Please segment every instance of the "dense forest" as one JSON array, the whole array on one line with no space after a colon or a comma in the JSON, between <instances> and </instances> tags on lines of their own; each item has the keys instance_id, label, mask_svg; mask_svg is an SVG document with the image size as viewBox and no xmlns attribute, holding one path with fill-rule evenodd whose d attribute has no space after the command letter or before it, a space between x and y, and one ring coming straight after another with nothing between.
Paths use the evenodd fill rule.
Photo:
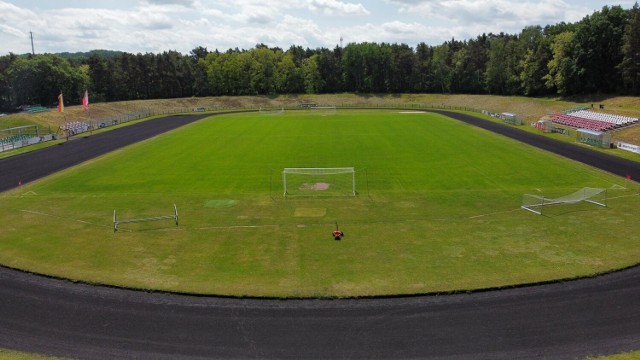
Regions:
<instances>
[{"instance_id":1,"label":"dense forest","mask_svg":"<svg viewBox=\"0 0 640 360\"><path fill-rule=\"evenodd\" d=\"M65 96L65 103L78 104L87 88L92 102L220 95L256 95L353 92L358 93L441 93L515 95L534 96L592 94L640 95L640 9L637 2L631 9L606 6L576 23L526 27L518 34L483 34L474 39L462 41L452 40L436 46L420 43L414 48L404 44L374 43L350 43L343 47L310 49L292 45L288 50L260 45L248 50L230 49L225 52L198 47L186 55L175 51L152 54L100 51L70 54L19 55L11 54L0 57L0 111L11 111L21 104L54 106L61 91Z\"/></svg>"}]
</instances>

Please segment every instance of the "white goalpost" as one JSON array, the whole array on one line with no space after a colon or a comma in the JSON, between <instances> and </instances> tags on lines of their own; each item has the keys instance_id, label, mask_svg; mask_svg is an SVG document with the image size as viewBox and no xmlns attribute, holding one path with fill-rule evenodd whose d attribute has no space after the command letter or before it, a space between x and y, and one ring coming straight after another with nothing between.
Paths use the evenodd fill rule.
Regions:
<instances>
[{"instance_id":1,"label":"white goalpost","mask_svg":"<svg viewBox=\"0 0 640 360\"><path fill-rule=\"evenodd\" d=\"M283 178L284 196L356 196L356 188L355 171L354 167L341 167L339 168L284 168L283 173Z\"/></svg>"},{"instance_id":2,"label":"white goalpost","mask_svg":"<svg viewBox=\"0 0 640 360\"><path fill-rule=\"evenodd\" d=\"M607 206L607 191L603 188L596 188L584 187L576 192L556 198L548 198L543 196L530 194L524 194L522 200L521 208L532 212L541 215L543 207L548 206L562 204L573 204L581 202L586 202L605 207Z\"/></svg>"}]
</instances>

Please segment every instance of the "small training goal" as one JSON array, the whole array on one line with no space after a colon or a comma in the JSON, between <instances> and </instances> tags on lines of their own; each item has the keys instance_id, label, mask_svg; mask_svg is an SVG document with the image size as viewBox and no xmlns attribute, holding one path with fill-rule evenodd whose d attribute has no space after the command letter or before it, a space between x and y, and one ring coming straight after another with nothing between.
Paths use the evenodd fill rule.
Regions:
<instances>
[{"instance_id":1,"label":"small training goal","mask_svg":"<svg viewBox=\"0 0 640 360\"><path fill-rule=\"evenodd\" d=\"M341 167L339 168L284 168L283 173L284 196L356 196L356 186L355 169L352 167Z\"/></svg>"},{"instance_id":2,"label":"small training goal","mask_svg":"<svg viewBox=\"0 0 640 360\"><path fill-rule=\"evenodd\" d=\"M331 115L335 115L337 111L335 106L316 106L312 107L309 107L308 110L317 115L324 116Z\"/></svg>"},{"instance_id":3,"label":"small training goal","mask_svg":"<svg viewBox=\"0 0 640 360\"><path fill-rule=\"evenodd\" d=\"M541 215L544 207L547 206L563 204L573 204L581 202L586 202L605 207L607 206L607 193L606 189L598 188L585 187L575 192L564 196L553 198L548 198L540 195L524 194L522 200L521 208L532 212Z\"/></svg>"},{"instance_id":4,"label":"small training goal","mask_svg":"<svg viewBox=\"0 0 640 360\"><path fill-rule=\"evenodd\" d=\"M118 226L119 224L144 222L161 220L168 219L174 220L176 227L179 223L178 212L175 203L173 206L174 212L172 215L168 215L152 217L142 218L126 219L122 220L117 218L116 210L114 208L113 217L113 228L114 232L118 231Z\"/></svg>"}]
</instances>

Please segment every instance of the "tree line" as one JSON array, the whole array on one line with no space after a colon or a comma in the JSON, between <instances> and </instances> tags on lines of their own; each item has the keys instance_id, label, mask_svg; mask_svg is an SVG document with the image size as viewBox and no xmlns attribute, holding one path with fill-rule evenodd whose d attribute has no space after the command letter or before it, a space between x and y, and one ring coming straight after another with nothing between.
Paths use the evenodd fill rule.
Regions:
<instances>
[{"instance_id":1,"label":"tree line","mask_svg":"<svg viewBox=\"0 0 640 360\"><path fill-rule=\"evenodd\" d=\"M473 39L461 41L453 39L435 46L420 43L414 48L404 44L376 43L350 43L343 47L311 49L293 46L286 50L260 44L250 50L230 49L224 52L198 47L186 55L175 51L167 51L157 54L95 51L85 54L8 55L0 57L0 109L7 112L23 104L55 105L61 91L69 104L78 104L86 88L93 102L202 96L239 95L311 94L351 92L360 93L430 93L515 95L532 96L596 94L640 95L640 8L636 2L632 9L606 6L578 22L526 27L518 34L482 34Z\"/></svg>"}]
</instances>

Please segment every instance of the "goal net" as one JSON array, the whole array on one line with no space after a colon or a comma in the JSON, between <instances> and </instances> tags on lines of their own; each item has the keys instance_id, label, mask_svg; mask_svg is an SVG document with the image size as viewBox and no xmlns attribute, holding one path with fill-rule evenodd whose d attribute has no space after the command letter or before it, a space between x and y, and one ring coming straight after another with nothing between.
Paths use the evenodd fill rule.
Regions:
<instances>
[{"instance_id":1,"label":"goal net","mask_svg":"<svg viewBox=\"0 0 640 360\"><path fill-rule=\"evenodd\" d=\"M606 207L606 189L600 188L596 188L584 187L576 192L556 198L548 198L543 196L530 194L524 194L522 200L521 208L535 213L541 215L543 207L548 206L562 204L573 204L581 202L586 202Z\"/></svg>"},{"instance_id":2,"label":"goal net","mask_svg":"<svg viewBox=\"0 0 640 360\"><path fill-rule=\"evenodd\" d=\"M284 168L283 173L284 196L356 196L355 169L352 167L342 167L340 168Z\"/></svg>"}]
</instances>

